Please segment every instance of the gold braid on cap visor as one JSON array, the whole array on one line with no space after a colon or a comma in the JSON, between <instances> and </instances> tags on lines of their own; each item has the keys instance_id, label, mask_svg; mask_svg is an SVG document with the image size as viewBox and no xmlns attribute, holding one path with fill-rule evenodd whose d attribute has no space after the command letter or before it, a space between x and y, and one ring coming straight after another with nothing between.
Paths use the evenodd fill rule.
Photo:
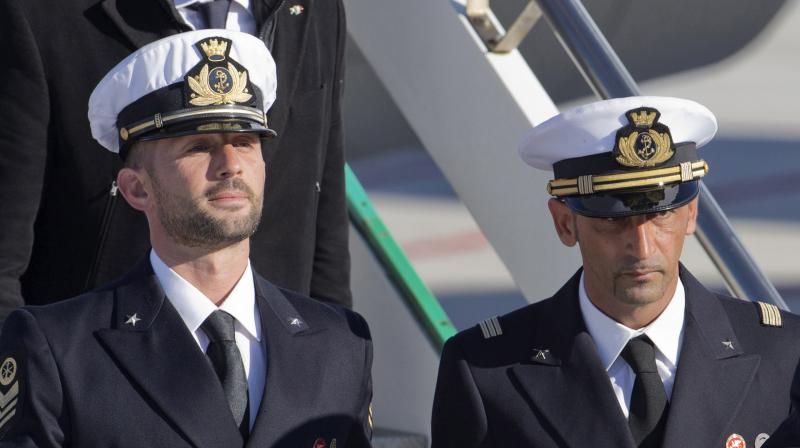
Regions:
<instances>
[{"instance_id":1,"label":"gold braid on cap visor","mask_svg":"<svg viewBox=\"0 0 800 448\"><path fill-rule=\"evenodd\" d=\"M265 113L258 109L246 106L219 106L215 107L202 107L187 109L183 109L166 113L159 113L154 115L152 119L147 119L131 125L120 128L120 136L123 141L136 137L140 134L164 127L165 126L179 123L195 119L207 118L208 119L246 119L262 125L267 126L267 119Z\"/></svg>"},{"instance_id":2,"label":"gold braid on cap visor","mask_svg":"<svg viewBox=\"0 0 800 448\"><path fill-rule=\"evenodd\" d=\"M576 195L588 195L598 193L638 188L661 187L665 185L686 182L698 179L706 175L708 171L708 165L705 161L685 162L671 167L603 175L586 175L570 179L556 179L549 182L546 191L551 195L557 197Z\"/></svg>"}]
</instances>

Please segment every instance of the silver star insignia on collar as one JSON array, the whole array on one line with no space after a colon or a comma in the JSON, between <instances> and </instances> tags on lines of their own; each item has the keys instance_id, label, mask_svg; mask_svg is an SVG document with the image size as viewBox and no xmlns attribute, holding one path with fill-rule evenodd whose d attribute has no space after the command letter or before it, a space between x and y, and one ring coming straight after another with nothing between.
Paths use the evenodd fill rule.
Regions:
<instances>
[{"instance_id":1,"label":"silver star insignia on collar","mask_svg":"<svg viewBox=\"0 0 800 448\"><path fill-rule=\"evenodd\" d=\"M297 4L293 5L289 8L290 15L300 15L304 11L304 7L302 5Z\"/></svg>"},{"instance_id":2,"label":"silver star insignia on collar","mask_svg":"<svg viewBox=\"0 0 800 448\"><path fill-rule=\"evenodd\" d=\"M296 318L290 318L289 320L289 324L293 326L300 326L302 325L302 321L298 318L294 317Z\"/></svg>"},{"instance_id":3,"label":"silver star insignia on collar","mask_svg":"<svg viewBox=\"0 0 800 448\"><path fill-rule=\"evenodd\" d=\"M533 359L537 359L546 360L547 358L547 354L549 354L549 350L545 349L544 350L540 349L536 349L536 354Z\"/></svg>"},{"instance_id":4,"label":"silver star insignia on collar","mask_svg":"<svg viewBox=\"0 0 800 448\"><path fill-rule=\"evenodd\" d=\"M721 343L727 348L731 350L734 350L734 348L733 344L731 340L726 340Z\"/></svg>"},{"instance_id":5,"label":"silver star insignia on collar","mask_svg":"<svg viewBox=\"0 0 800 448\"><path fill-rule=\"evenodd\" d=\"M131 326L135 327L138 322L142 320L142 319L138 317L137 313L132 314L134 315L128 315L125 324L131 325Z\"/></svg>"}]
</instances>

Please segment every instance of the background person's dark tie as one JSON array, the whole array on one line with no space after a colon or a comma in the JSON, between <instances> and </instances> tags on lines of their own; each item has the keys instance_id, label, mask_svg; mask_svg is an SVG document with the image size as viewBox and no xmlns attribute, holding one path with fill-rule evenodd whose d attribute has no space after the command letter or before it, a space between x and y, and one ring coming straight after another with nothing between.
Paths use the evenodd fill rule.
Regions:
<instances>
[{"instance_id":1,"label":"background person's dark tie","mask_svg":"<svg viewBox=\"0 0 800 448\"><path fill-rule=\"evenodd\" d=\"M668 404L664 387L655 363L655 349L651 340L647 336L643 335L630 340L624 349L621 355L630 366L636 375L630 403L629 416L629 426L638 447L657 448L661 446L667 414Z\"/></svg>"},{"instance_id":2,"label":"background person's dark tie","mask_svg":"<svg viewBox=\"0 0 800 448\"><path fill-rule=\"evenodd\" d=\"M201 328L210 340L206 353L210 360L219 378L235 421L241 432L246 441L249 430L249 405L247 380L241 355L235 341L234 324L234 317L224 311L216 310L202 323Z\"/></svg>"},{"instance_id":3,"label":"background person's dark tie","mask_svg":"<svg viewBox=\"0 0 800 448\"><path fill-rule=\"evenodd\" d=\"M214 0L206 3L195 3L187 7L201 13L205 19L206 29L225 29L226 27L227 16L231 5L231 0Z\"/></svg>"}]
</instances>

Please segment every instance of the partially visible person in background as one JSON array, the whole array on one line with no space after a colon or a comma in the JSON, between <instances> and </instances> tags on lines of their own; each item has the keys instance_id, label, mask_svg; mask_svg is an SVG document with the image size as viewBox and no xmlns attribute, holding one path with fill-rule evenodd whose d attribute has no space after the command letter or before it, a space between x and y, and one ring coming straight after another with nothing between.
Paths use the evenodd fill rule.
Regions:
<instances>
[{"instance_id":1,"label":"partially visible person in background","mask_svg":"<svg viewBox=\"0 0 800 448\"><path fill-rule=\"evenodd\" d=\"M279 84L276 103L269 112L269 124L279 135L264 151L268 172L263 222L252 239L251 261L256 269L273 283L323 300L350 307L348 225L344 189L344 163L341 112L345 18L341 0L220 0L209 2L187 0L93 0L31 1L0 0L0 38L8 48L0 62L3 79L0 89L0 227L0 320L19 305L51 303L97 287L127 271L149 248L146 218L120 198L114 180L121 164L115 156L104 151L92 140L86 120L88 96L96 83L113 65L136 49L162 37L195 28L223 26L253 34L265 42L277 61Z\"/></svg>"}]
</instances>

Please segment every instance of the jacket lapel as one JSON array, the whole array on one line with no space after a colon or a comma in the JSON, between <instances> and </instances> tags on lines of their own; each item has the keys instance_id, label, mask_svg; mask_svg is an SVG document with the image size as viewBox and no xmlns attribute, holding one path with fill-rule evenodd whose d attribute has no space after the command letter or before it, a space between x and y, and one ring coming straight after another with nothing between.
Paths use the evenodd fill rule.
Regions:
<instances>
[{"instance_id":1,"label":"jacket lapel","mask_svg":"<svg viewBox=\"0 0 800 448\"><path fill-rule=\"evenodd\" d=\"M267 355L267 372L266 385L259 412L247 443L247 447L268 446L294 446L292 437L298 436L290 431L307 424L310 416L314 415L315 398L319 396L318 388L322 387L326 365L314 361L326 359L325 344L318 336L324 336L325 328L311 325L292 305L280 290L256 274L256 298L262 322L262 337Z\"/></svg>"},{"instance_id":2,"label":"jacket lapel","mask_svg":"<svg viewBox=\"0 0 800 448\"><path fill-rule=\"evenodd\" d=\"M146 398L196 447L242 446L243 442L227 406L222 388L209 363L176 311L166 299L147 259L141 261L132 274L116 288L116 316L112 328L100 330L96 333L99 340L117 362L119 366L139 387Z\"/></svg>"},{"instance_id":3,"label":"jacket lapel","mask_svg":"<svg viewBox=\"0 0 800 448\"><path fill-rule=\"evenodd\" d=\"M663 446L667 448L675 448L689 446L723 446L725 435L736 430L730 426L750 388L760 362L760 355L745 355L723 308L716 298L681 266L681 277L686 293L686 316L683 340Z\"/></svg>"},{"instance_id":4,"label":"jacket lapel","mask_svg":"<svg viewBox=\"0 0 800 448\"><path fill-rule=\"evenodd\" d=\"M173 3L167 0L104 0L100 3L102 9L130 46L132 50L137 49L160 38L180 32L190 30L190 27L181 21Z\"/></svg>"},{"instance_id":5,"label":"jacket lapel","mask_svg":"<svg viewBox=\"0 0 800 448\"><path fill-rule=\"evenodd\" d=\"M561 436L569 447L601 446L634 447L628 425L615 396L607 373L600 361L594 342L585 327L578 303L579 271L555 296L550 310L537 313L541 316L560 316L556 321L539 321L535 327L531 350L531 358L513 367L512 372L522 389L529 397L533 405Z\"/></svg>"}]
</instances>

